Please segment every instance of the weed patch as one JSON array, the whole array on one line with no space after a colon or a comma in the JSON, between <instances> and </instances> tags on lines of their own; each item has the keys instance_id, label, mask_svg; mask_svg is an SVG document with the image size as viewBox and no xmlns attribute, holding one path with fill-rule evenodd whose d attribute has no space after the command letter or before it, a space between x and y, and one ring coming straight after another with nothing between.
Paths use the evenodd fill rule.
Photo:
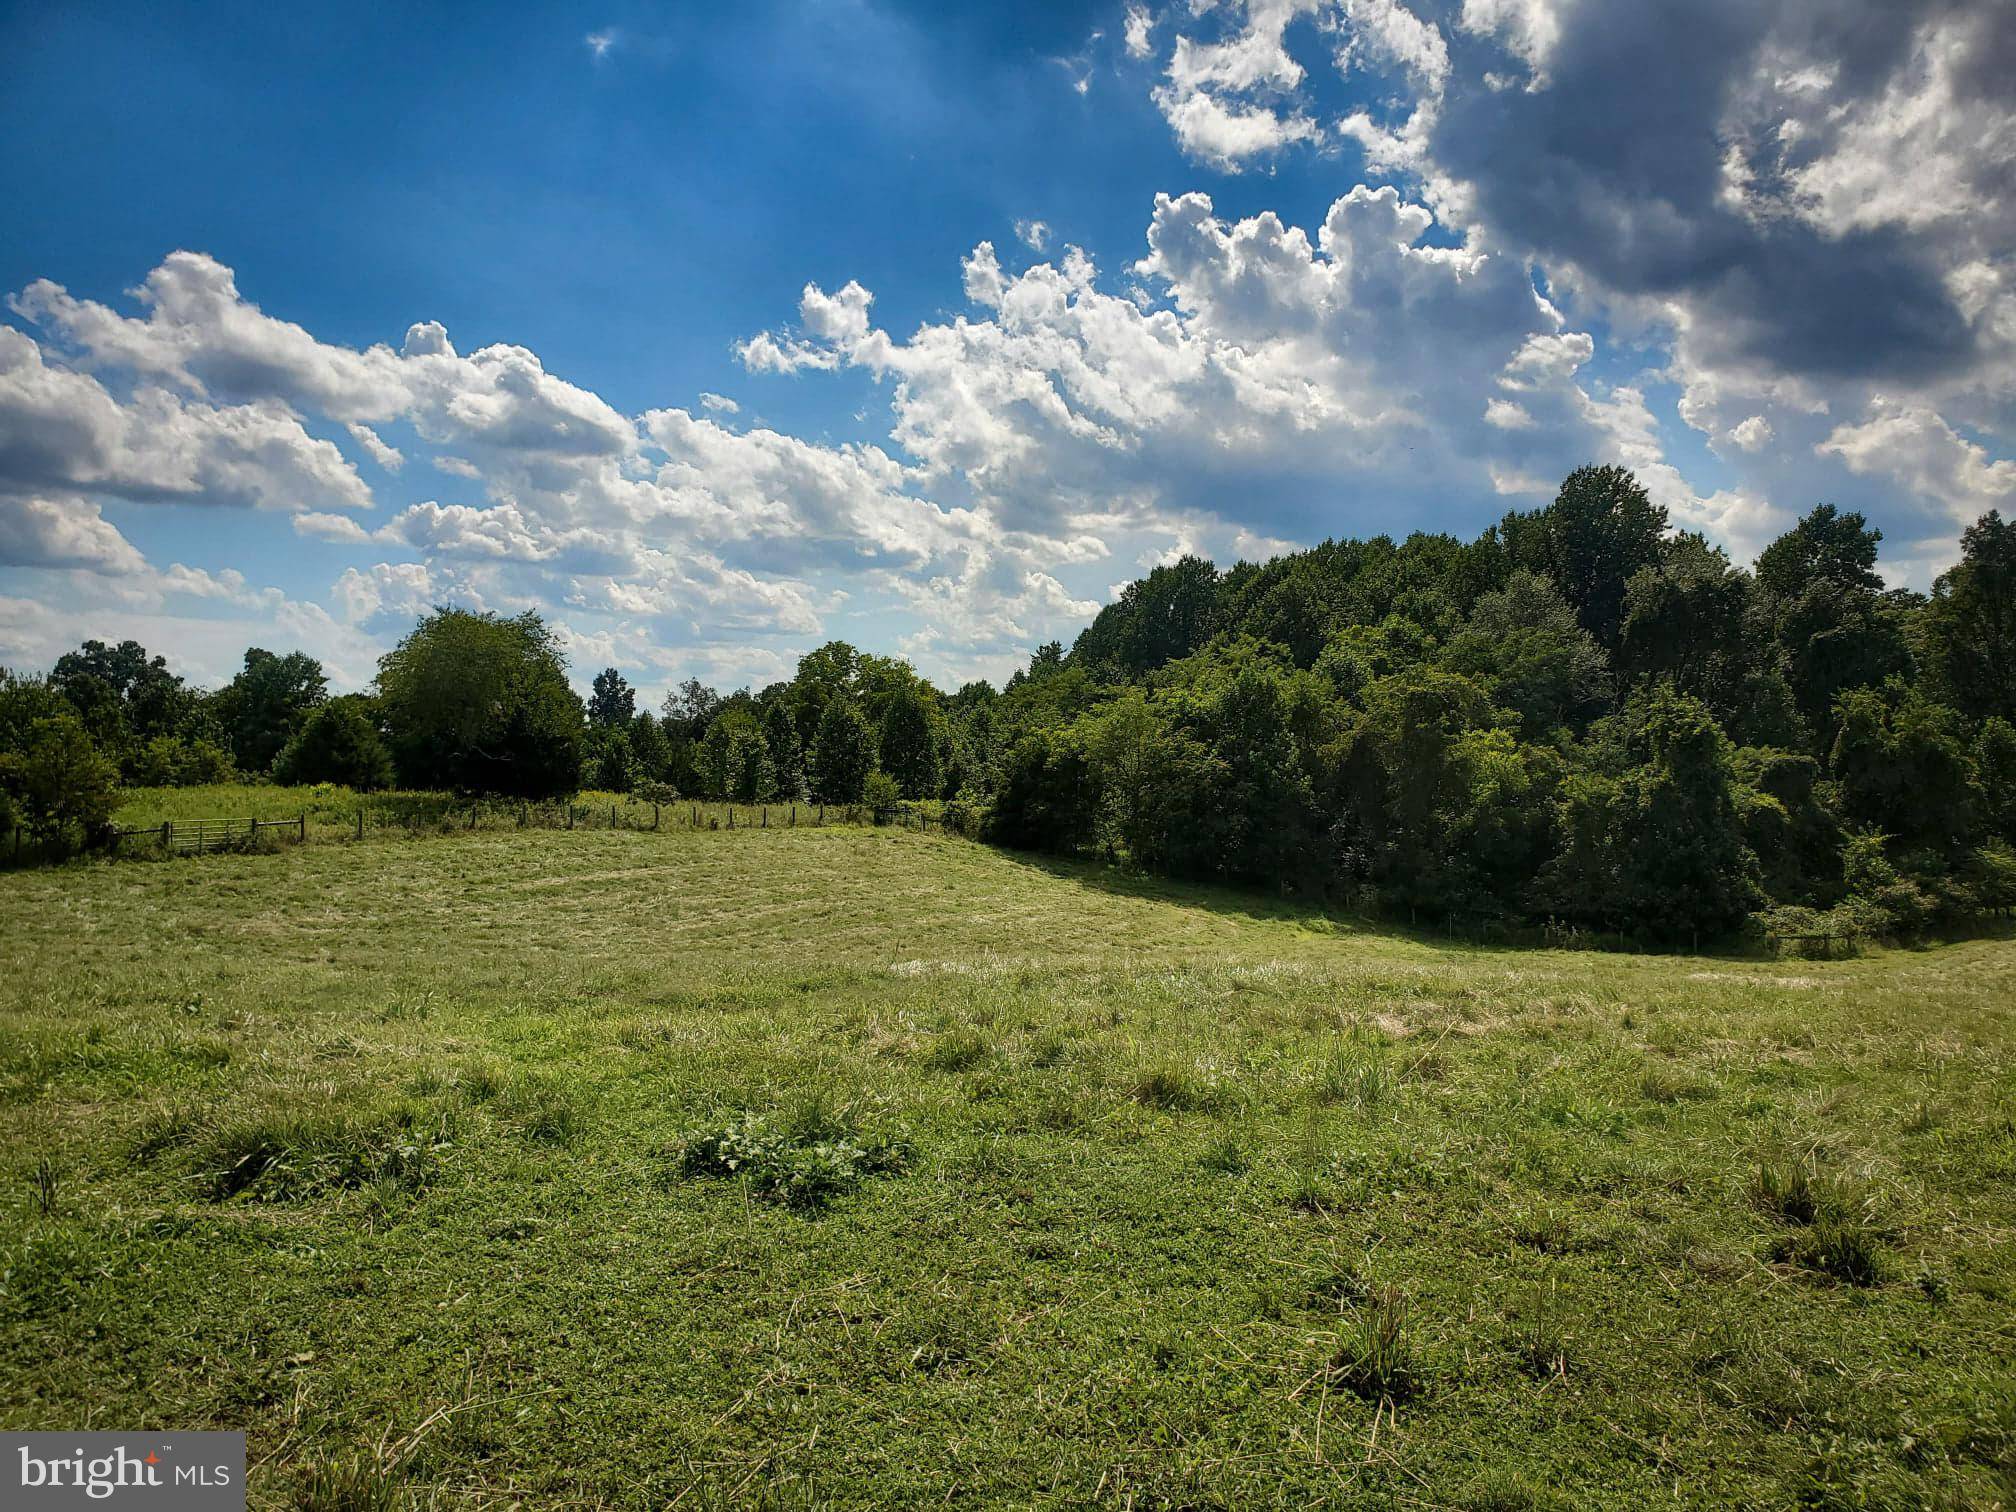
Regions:
<instances>
[{"instance_id":1,"label":"weed patch","mask_svg":"<svg viewBox=\"0 0 2016 1512\"><path fill-rule=\"evenodd\" d=\"M751 1113L721 1125L690 1132L675 1145L673 1155L678 1174L690 1178L737 1179L755 1195L801 1211L818 1209L858 1187L869 1177L904 1172L912 1160L911 1144L898 1133L864 1133L849 1121L820 1107L780 1120Z\"/></svg>"},{"instance_id":2,"label":"weed patch","mask_svg":"<svg viewBox=\"0 0 2016 1512\"><path fill-rule=\"evenodd\" d=\"M259 1201L284 1202L305 1200L332 1190L384 1187L414 1194L436 1179L443 1154L452 1146L447 1120L431 1118L422 1110L408 1108L374 1118L345 1111L314 1114L277 1114L226 1124L199 1147L196 1161L198 1177L210 1199L219 1202L242 1196Z\"/></svg>"}]
</instances>

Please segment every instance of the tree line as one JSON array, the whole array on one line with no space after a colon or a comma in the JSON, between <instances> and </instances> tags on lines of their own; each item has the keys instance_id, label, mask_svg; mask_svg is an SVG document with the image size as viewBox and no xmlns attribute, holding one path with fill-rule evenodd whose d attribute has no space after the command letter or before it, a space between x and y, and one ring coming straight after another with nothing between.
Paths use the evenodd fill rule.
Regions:
<instances>
[{"instance_id":1,"label":"tree line","mask_svg":"<svg viewBox=\"0 0 2016 1512\"><path fill-rule=\"evenodd\" d=\"M1470 542L1439 533L1340 541L1227 570L1188 556L1129 584L1070 647L1044 645L1005 683L940 692L904 662L833 642L803 656L791 680L725 693L689 678L653 712L616 668L604 669L583 701L543 620L437 608L385 657L369 693L331 698L312 658L253 650L225 688L191 690L138 645L88 642L44 678L0 677L0 794L39 834L82 837L116 782L201 782L227 775L550 798L584 787L760 802L948 800L995 841L1029 850L1099 854L1168 875L1252 884L1486 926L1552 924L1669 939L1723 934L1758 916L1787 933L1895 935L1948 926L2016 904L2016 533L1994 512L1964 531L1959 563L1926 594L1886 588L1876 570L1882 535L1857 514L1816 507L1744 571L1698 534L1678 532L1627 470L1592 466L1571 474L1550 506L1511 514Z\"/></svg>"}]
</instances>

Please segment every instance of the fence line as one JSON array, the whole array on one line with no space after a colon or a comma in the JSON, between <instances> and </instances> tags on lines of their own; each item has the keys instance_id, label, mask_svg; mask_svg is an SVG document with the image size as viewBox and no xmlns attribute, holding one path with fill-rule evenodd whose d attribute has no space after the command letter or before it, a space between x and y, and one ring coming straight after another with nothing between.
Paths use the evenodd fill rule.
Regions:
<instances>
[{"instance_id":1,"label":"fence line","mask_svg":"<svg viewBox=\"0 0 2016 1512\"><path fill-rule=\"evenodd\" d=\"M293 819L261 820L255 817L239 818L203 818L182 821L164 820L161 825L132 828L115 828L109 836L109 848L116 851L121 841L138 837L154 839L163 852L188 854L250 846L261 831L294 831L298 843L305 843L307 836L307 817L305 812ZM19 846L19 833L17 829L17 853Z\"/></svg>"},{"instance_id":2,"label":"fence line","mask_svg":"<svg viewBox=\"0 0 2016 1512\"><path fill-rule=\"evenodd\" d=\"M399 832L414 835L478 830L521 829L737 830L868 825L957 834L965 829L959 822L906 803L898 808L877 810L863 804L741 803L723 801L611 802L606 809L590 804L478 799L467 803L361 804L349 814L319 815L314 826L319 839L341 841ZM164 820L158 825L119 827L105 833L100 849L110 856L180 855L251 849L265 831L300 845L311 840L309 813L283 819L232 816ZM15 827L11 858L14 863L61 859L29 841L32 858L24 856L24 829Z\"/></svg>"}]
</instances>

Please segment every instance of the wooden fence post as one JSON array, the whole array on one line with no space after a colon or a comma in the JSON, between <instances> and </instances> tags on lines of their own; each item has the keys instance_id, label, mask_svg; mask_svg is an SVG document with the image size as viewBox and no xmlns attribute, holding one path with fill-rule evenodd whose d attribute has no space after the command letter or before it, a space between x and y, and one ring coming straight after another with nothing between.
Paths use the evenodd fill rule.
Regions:
<instances>
[{"instance_id":1,"label":"wooden fence post","mask_svg":"<svg viewBox=\"0 0 2016 1512\"><path fill-rule=\"evenodd\" d=\"M161 828L160 843L164 852L169 849L170 839L170 829L169 822L164 820ZM18 854L18 827L17 829L17 856Z\"/></svg>"},{"instance_id":2,"label":"wooden fence post","mask_svg":"<svg viewBox=\"0 0 2016 1512\"><path fill-rule=\"evenodd\" d=\"M574 807L570 801L567 807L567 828L570 832L574 826Z\"/></svg>"},{"instance_id":3,"label":"wooden fence post","mask_svg":"<svg viewBox=\"0 0 2016 1512\"><path fill-rule=\"evenodd\" d=\"M767 829L767 804L761 809L761 827Z\"/></svg>"},{"instance_id":4,"label":"wooden fence post","mask_svg":"<svg viewBox=\"0 0 2016 1512\"><path fill-rule=\"evenodd\" d=\"M654 802L654 818L652 828L654 832L660 829L660 805Z\"/></svg>"},{"instance_id":5,"label":"wooden fence post","mask_svg":"<svg viewBox=\"0 0 2016 1512\"><path fill-rule=\"evenodd\" d=\"M824 804L820 803L818 811L818 824L824 825Z\"/></svg>"},{"instance_id":6,"label":"wooden fence post","mask_svg":"<svg viewBox=\"0 0 2016 1512\"><path fill-rule=\"evenodd\" d=\"M299 837L300 843L305 844L306 839L305 816L305 811L303 811L299 820Z\"/></svg>"},{"instance_id":7,"label":"wooden fence post","mask_svg":"<svg viewBox=\"0 0 2016 1512\"><path fill-rule=\"evenodd\" d=\"M734 818L734 807L731 802L728 806L728 829L732 831L735 827Z\"/></svg>"},{"instance_id":8,"label":"wooden fence post","mask_svg":"<svg viewBox=\"0 0 2016 1512\"><path fill-rule=\"evenodd\" d=\"M789 827L796 827L796 806L795 801L790 807Z\"/></svg>"},{"instance_id":9,"label":"wooden fence post","mask_svg":"<svg viewBox=\"0 0 2016 1512\"><path fill-rule=\"evenodd\" d=\"M610 826L612 830L618 827L617 812L617 806L613 801L610 810Z\"/></svg>"}]
</instances>

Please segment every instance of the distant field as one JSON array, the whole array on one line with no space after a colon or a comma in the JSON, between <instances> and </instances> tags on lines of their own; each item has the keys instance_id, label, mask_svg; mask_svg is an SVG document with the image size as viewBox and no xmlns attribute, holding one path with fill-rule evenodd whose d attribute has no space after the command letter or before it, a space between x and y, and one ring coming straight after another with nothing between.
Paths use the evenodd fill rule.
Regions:
<instances>
[{"instance_id":1,"label":"distant field","mask_svg":"<svg viewBox=\"0 0 2016 1512\"><path fill-rule=\"evenodd\" d=\"M2016 941L1814 963L1482 950L1379 932L1263 901L1017 858L939 835L840 827L744 833L490 830L434 840L0 876L0 1421L11 1427L245 1427L255 1506L1173 1506L2010 1505L2016 1475Z\"/></svg>"}]
</instances>

